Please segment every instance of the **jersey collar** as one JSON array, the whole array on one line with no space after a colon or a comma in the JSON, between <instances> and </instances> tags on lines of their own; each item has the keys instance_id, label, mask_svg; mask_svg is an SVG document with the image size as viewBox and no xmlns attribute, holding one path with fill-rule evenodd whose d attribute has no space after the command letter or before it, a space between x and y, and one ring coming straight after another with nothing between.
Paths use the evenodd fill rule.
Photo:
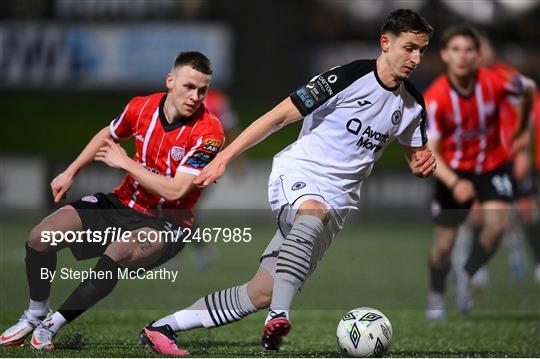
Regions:
<instances>
[{"instance_id":1,"label":"jersey collar","mask_svg":"<svg viewBox=\"0 0 540 359\"><path fill-rule=\"evenodd\" d=\"M478 80L478 70L474 75L473 84L472 88L470 92L466 94L459 91L458 89L451 80L447 72L445 75L448 82L450 86L458 95L459 96L465 99L469 99L470 98L474 95L475 91L476 84Z\"/></svg>"},{"instance_id":2,"label":"jersey collar","mask_svg":"<svg viewBox=\"0 0 540 359\"><path fill-rule=\"evenodd\" d=\"M389 87L384 84L380 78L377 72L377 67L376 60L374 60L374 70L373 68L374 75L377 81L382 88L388 91L392 92L396 90L400 87L401 83L399 81L397 85L393 87Z\"/></svg>"},{"instance_id":3,"label":"jersey collar","mask_svg":"<svg viewBox=\"0 0 540 359\"><path fill-rule=\"evenodd\" d=\"M189 121L198 116L203 106L202 104L196 112L192 116L180 118L172 123L168 122L164 112L164 104L167 96L166 92L160 101L159 108L159 118L162 126L165 132L173 131L187 124Z\"/></svg>"}]
</instances>

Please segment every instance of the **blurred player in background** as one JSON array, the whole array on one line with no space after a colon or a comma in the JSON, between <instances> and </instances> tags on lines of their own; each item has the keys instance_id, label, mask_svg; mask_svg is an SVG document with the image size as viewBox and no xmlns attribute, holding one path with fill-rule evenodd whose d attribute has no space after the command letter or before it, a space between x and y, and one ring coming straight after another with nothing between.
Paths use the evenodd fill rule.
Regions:
<instances>
[{"instance_id":1,"label":"blurred player in background","mask_svg":"<svg viewBox=\"0 0 540 359\"><path fill-rule=\"evenodd\" d=\"M396 138L402 146L412 173L419 177L427 177L435 171L436 163L433 154L428 150L424 127L425 115L422 96L407 79L421 61L433 30L424 18L410 10L396 10L388 15L382 28L380 39L381 53L377 60L360 60L334 68L315 77L245 129L201 174L196 182L207 187L223 174L228 162L284 126L305 117L299 139L275 156L268 187L270 203L278 222L278 229L262 255L259 269L248 283L216 292L201 298L191 306L148 325L140 333L140 343L162 354L182 355L175 341L175 332L203 327L208 328L217 327L238 321L255 311L270 307L263 329L262 346L268 350L279 350L283 338L290 331L289 311L294 297L317 265L343 225L349 211L358 207L362 182L369 176L374 164L382 155L384 148Z\"/></svg>"},{"instance_id":2,"label":"blurred player in background","mask_svg":"<svg viewBox=\"0 0 540 359\"><path fill-rule=\"evenodd\" d=\"M517 131L519 123L519 115L521 100L519 96L508 94L500 105L499 114L501 126L502 145L513 154L513 172L515 188L515 200L514 205L520 222L513 221L511 228L505 233L504 242L509 251L509 262L512 274L515 278L524 275L525 265L525 258L521 237L520 223L523 227L524 234L530 245L533 254L535 266L534 273L536 280L540 281L540 219L538 211L537 197L538 193L534 174L531 168L531 152L528 143L530 139L537 140L536 136L529 137L530 130L519 141L525 141L525 146L517 145L517 151L513 150L513 136ZM480 56L481 66L491 69L505 79L509 80L518 75L518 71L509 65L497 60L492 45L487 37L481 36ZM468 222L473 222L460 229L456 244L456 249L461 248L458 252L453 254L453 265L457 265L460 258L465 258L469 252L471 240L476 237L481 227L481 223L475 223L475 218ZM481 267L472 279L472 285L482 286L487 283L489 277L486 267ZM530 101L530 97L526 98Z\"/></svg>"},{"instance_id":3,"label":"blurred player in background","mask_svg":"<svg viewBox=\"0 0 540 359\"><path fill-rule=\"evenodd\" d=\"M469 25L449 27L442 36L441 57L447 68L447 72L434 81L425 94L429 121L430 145L439 161L432 211L435 223L434 242L429 254L430 288L426 317L433 320L444 319L446 314L445 303L445 284L450 265L450 257L458 227L465 220L474 200L478 201L478 215L482 217L482 230L473 244L471 253L464 265L456 268L456 303L460 311L467 313L472 307L472 298L470 288L470 279L480 267L487 263L497 249L501 237L508 226L509 214L514 195L512 183L512 151L503 144L499 111L507 95L512 94L524 97L519 123L511 141L514 153L523 148L523 138L527 135L529 114L534 93L534 83L518 74L506 79L490 69L479 68L480 39L476 30Z\"/></svg>"},{"instance_id":4,"label":"blurred player in background","mask_svg":"<svg viewBox=\"0 0 540 359\"><path fill-rule=\"evenodd\" d=\"M30 232L26 246L26 270L30 295L29 305L17 323L2 334L0 344L6 346L23 344L26 336L33 333L30 343L32 348L49 350L54 348L53 339L60 329L112 292L119 279L119 269L150 269L165 263L183 248L181 229L192 226L193 210L201 191L193 185L193 180L218 152L224 140L221 123L214 115L210 114L202 104L210 82L212 71L210 61L199 52L182 52L177 55L166 81L168 92L133 98L127 105L122 114L95 135L74 162L50 183L54 201L59 202L71 187L76 174L94 160L101 161L114 168L125 170L127 175L121 184L111 193L88 196L64 206L46 218ZM53 315L49 311L50 280L41 276L42 269L52 272L56 269L57 251L69 247L77 260L99 257L93 272L108 274L102 278L95 276L82 282ZM43 231L104 231L111 227L133 232L133 236L126 242L64 242L54 247L41 239ZM174 232L177 241L141 241L139 232ZM136 153L132 161L118 142L131 137L135 139Z\"/></svg>"}]
</instances>

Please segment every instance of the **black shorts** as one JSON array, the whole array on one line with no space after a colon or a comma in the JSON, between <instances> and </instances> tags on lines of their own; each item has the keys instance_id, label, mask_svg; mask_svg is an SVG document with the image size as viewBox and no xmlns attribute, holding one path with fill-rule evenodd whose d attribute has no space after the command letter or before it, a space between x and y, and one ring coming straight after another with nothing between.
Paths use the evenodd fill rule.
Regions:
<instances>
[{"instance_id":1,"label":"black shorts","mask_svg":"<svg viewBox=\"0 0 540 359\"><path fill-rule=\"evenodd\" d=\"M158 261L150 266L146 267L147 270L158 266L166 262L178 254L184 247L182 228L166 218L152 217L144 214L125 205L118 200L116 196L112 194L97 193L91 196L86 196L69 204L77 210L81 219L83 231L91 230L104 232L108 227L120 229L123 231L133 231L145 227L153 228L159 231L179 233L176 241L165 241L165 246L162 254ZM111 241L103 242L97 242L91 241L84 235L81 242L75 242L70 245L70 249L77 260L84 260L101 256L105 251Z\"/></svg>"},{"instance_id":2,"label":"black shorts","mask_svg":"<svg viewBox=\"0 0 540 359\"><path fill-rule=\"evenodd\" d=\"M481 203L494 200L511 203L514 199L514 185L512 179L512 165L508 163L480 175L468 172L457 172L460 178L466 179L472 182L476 192L476 198L466 203L461 204L456 201L451 190L438 180L435 182L435 196L432 205L432 214L434 221L437 225L452 227L459 226L465 219L475 199Z\"/></svg>"}]
</instances>

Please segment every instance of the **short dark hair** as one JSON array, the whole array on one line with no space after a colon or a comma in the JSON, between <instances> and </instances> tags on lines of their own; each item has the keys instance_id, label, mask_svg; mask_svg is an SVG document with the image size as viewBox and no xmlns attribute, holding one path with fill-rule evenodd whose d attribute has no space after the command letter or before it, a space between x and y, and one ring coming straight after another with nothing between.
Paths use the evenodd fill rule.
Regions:
<instances>
[{"instance_id":1,"label":"short dark hair","mask_svg":"<svg viewBox=\"0 0 540 359\"><path fill-rule=\"evenodd\" d=\"M479 50L480 46L480 33L473 26L466 24L462 24L458 25L455 25L448 28L444 31L441 40L441 48L446 48L448 44L454 37L461 36L468 37L473 40L476 49Z\"/></svg>"},{"instance_id":2,"label":"short dark hair","mask_svg":"<svg viewBox=\"0 0 540 359\"><path fill-rule=\"evenodd\" d=\"M424 17L412 10L408 9L398 9L391 12L386 18L381 28L381 34L389 33L398 36L403 32L424 33L431 37L433 33L433 28Z\"/></svg>"},{"instance_id":3,"label":"short dark hair","mask_svg":"<svg viewBox=\"0 0 540 359\"><path fill-rule=\"evenodd\" d=\"M178 52L174 60L172 69L183 66L189 66L198 71L204 74L208 75L212 75L212 66L210 60L206 56L199 52L195 51L186 51L184 52Z\"/></svg>"}]
</instances>

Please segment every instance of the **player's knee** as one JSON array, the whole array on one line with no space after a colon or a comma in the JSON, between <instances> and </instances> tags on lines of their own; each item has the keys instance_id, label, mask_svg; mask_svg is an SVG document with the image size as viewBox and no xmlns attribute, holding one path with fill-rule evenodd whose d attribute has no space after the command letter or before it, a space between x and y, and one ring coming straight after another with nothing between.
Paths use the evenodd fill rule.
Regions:
<instances>
[{"instance_id":1,"label":"player's knee","mask_svg":"<svg viewBox=\"0 0 540 359\"><path fill-rule=\"evenodd\" d=\"M108 256L114 261L124 267L129 268L134 266L138 259L138 255L136 252L136 248L128 243L112 243L107 249L104 253Z\"/></svg>"},{"instance_id":2,"label":"player's knee","mask_svg":"<svg viewBox=\"0 0 540 359\"><path fill-rule=\"evenodd\" d=\"M500 219L502 220L491 222L488 226L487 224L486 229L491 235L487 237L489 238L493 238L492 237L495 239L503 234L509 227L509 223L507 219Z\"/></svg>"},{"instance_id":3,"label":"player's knee","mask_svg":"<svg viewBox=\"0 0 540 359\"><path fill-rule=\"evenodd\" d=\"M314 199L310 199L303 202L300 206L297 212L296 217L303 215L310 215L315 216L321 219L325 225L329 221L330 215L329 211L325 203Z\"/></svg>"},{"instance_id":4,"label":"player's knee","mask_svg":"<svg viewBox=\"0 0 540 359\"><path fill-rule=\"evenodd\" d=\"M47 251L51 249L51 247L49 243L42 240L42 235L43 227L40 225L36 225L29 233L27 239L28 246L33 249L39 252L43 252Z\"/></svg>"}]
</instances>

